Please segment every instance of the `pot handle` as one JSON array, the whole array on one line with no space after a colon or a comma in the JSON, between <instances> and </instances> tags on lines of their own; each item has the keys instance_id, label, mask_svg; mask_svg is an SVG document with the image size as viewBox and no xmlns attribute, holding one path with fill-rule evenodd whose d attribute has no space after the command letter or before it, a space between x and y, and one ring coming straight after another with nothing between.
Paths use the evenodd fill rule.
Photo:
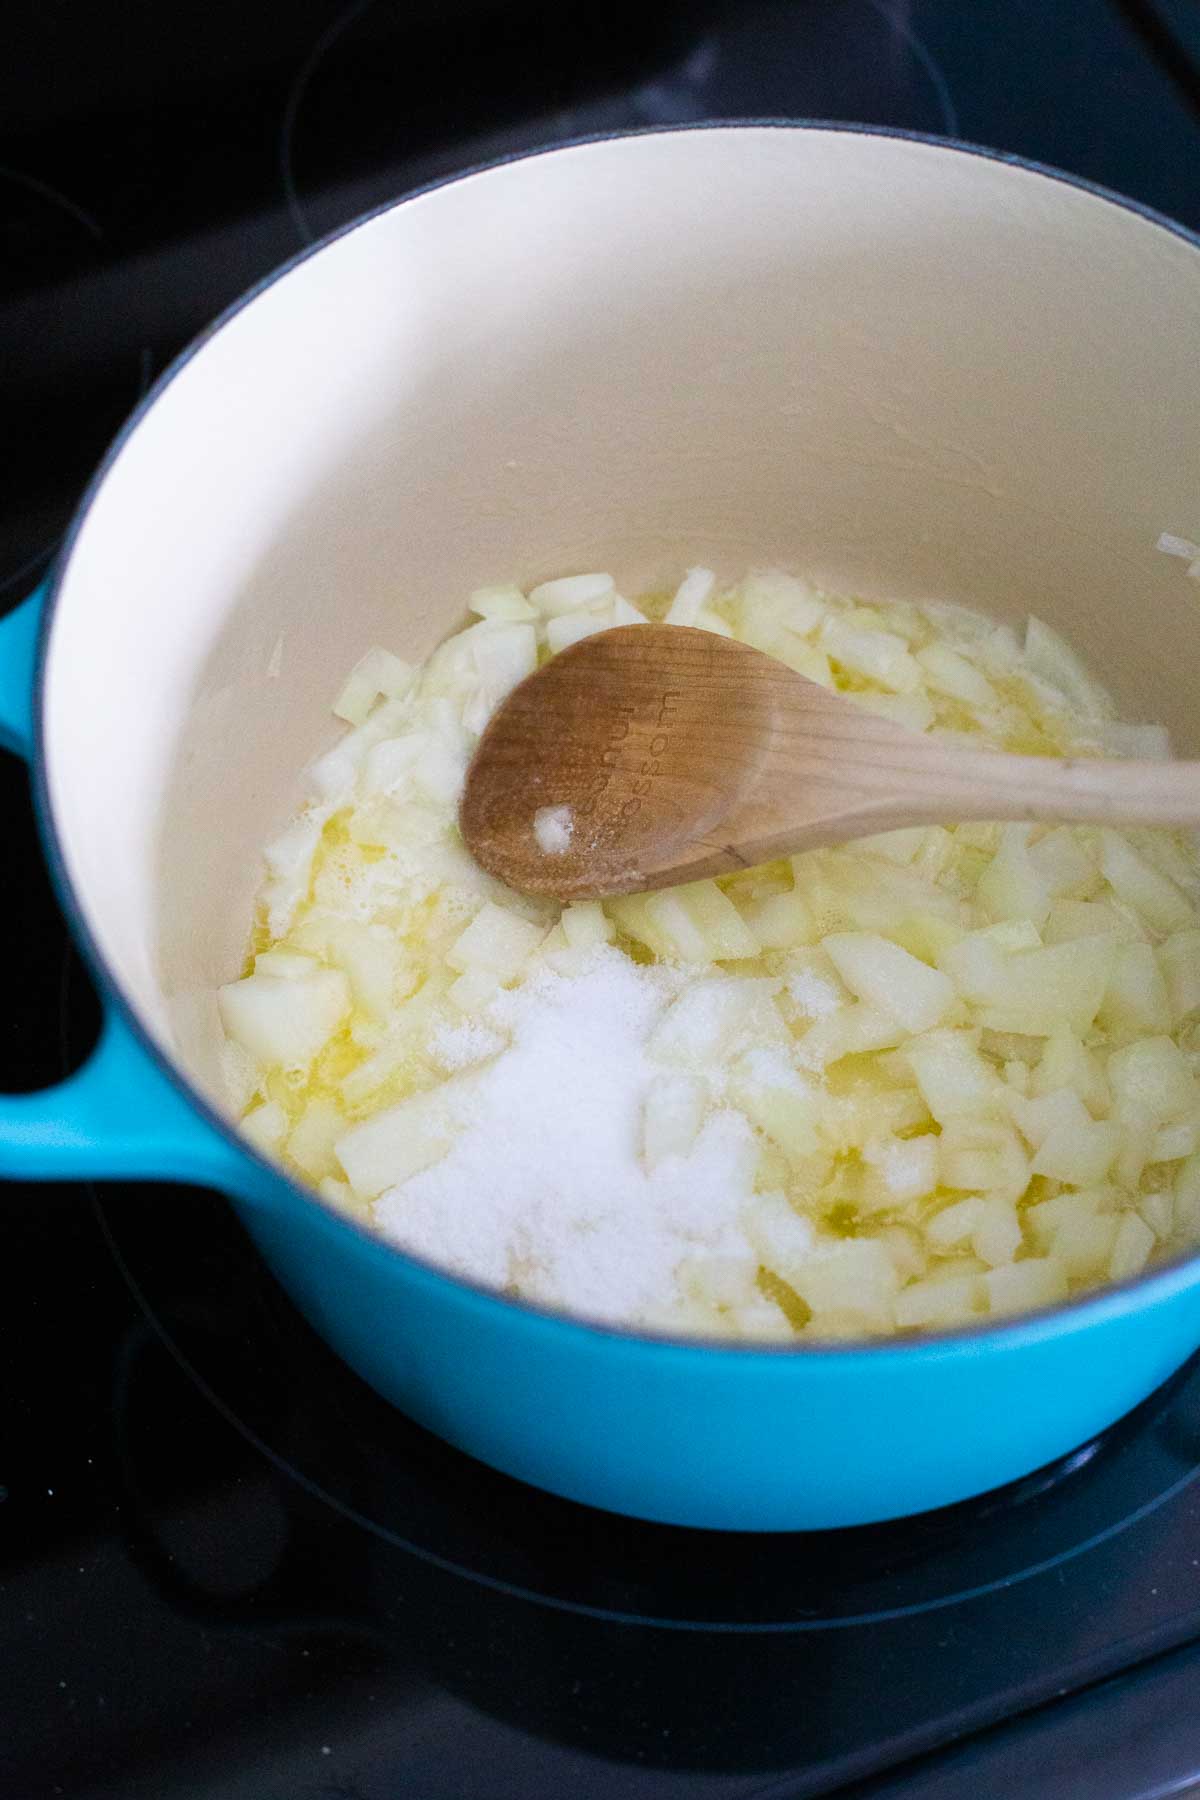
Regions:
<instances>
[{"instance_id":1,"label":"pot handle","mask_svg":"<svg viewBox=\"0 0 1200 1800\"><path fill-rule=\"evenodd\" d=\"M33 706L36 666L42 607L48 584L44 584L0 621L0 745L30 761L33 750L34 728Z\"/></svg>"},{"instance_id":2,"label":"pot handle","mask_svg":"<svg viewBox=\"0 0 1200 1800\"><path fill-rule=\"evenodd\" d=\"M138 1179L171 1178L243 1193L255 1186L256 1167L192 1107L117 1009L107 1004L100 1039L85 1065L56 1086L25 1095L0 1095L0 1178L28 1181L118 1177ZM29 760L33 752L33 694L44 586L0 621L0 745Z\"/></svg>"}]
</instances>

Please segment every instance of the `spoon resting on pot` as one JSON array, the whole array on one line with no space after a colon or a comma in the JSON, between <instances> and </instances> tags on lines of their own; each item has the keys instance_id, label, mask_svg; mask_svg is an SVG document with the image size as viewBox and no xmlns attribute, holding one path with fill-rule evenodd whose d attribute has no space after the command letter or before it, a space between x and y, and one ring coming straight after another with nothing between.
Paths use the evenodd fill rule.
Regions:
<instances>
[{"instance_id":1,"label":"spoon resting on pot","mask_svg":"<svg viewBox=\"0 0 1200 1800\"><path fill-rule=\"evenodd\" d=\"M866 711L739 641L685 626L634 625L594 633L563 650L514 689L489 721L469 768L459 814L464 841L481 866L515 889L564 901L602 898L720 875L814 847L903 827L972 821L1045 821L1135 825L1200 825L1200 763L1033 758L926 737Z\"/></svg>"}]
</instances>

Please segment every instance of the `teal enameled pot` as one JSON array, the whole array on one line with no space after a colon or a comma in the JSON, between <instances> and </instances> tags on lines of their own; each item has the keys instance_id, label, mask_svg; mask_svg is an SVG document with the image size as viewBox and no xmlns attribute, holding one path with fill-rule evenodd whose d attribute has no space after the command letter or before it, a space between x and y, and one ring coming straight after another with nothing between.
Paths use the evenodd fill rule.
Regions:
<instances>
[{"instance_id":1,"label":"teal enameled pot","mask_svg":"<svg viewBox=\"0 0 1200 1800\"><path fill-rule=\"evenodd\" d=\"M768 1530L852 1525L941 1506L1018 1477L1088 1440L1147 1395L1200 1346L1200 1258L1189 1257L1059 1309L992 1327L878 1345L770 1349L652 1339L557 1316L453 1279L362 1232L241 1143L221 1103L213 990L241 965L261 847L296 805L298 771L334 737L328 706L343 671L372 642L420 657L460 620L464 595L484 581L606 566L635 592L700 559L733 576L751 562L796 563L828 586L880 596L954 598L1011 618L1034 610L1085 647L1131 716L1165 721L1179 750L1197 754L1200 588L1159 534L1200 538L1200 245L1178 226L1068 178L961 146L846 128L757 125L663 132L587 142L482 170L379 211L305 254L234 307L159 382L123 431L87 494L47 588L0 624L0 731L30 761L47 858L106 1002L104 1037L86 1068L54 1091L0 1100L0 1173L17 1180L177 1178L225 1193L290 1295L347 1362L403 1411L471 1454L526 1481L603 1508L687 1525ZM571 1107L570 1070L547 1104Z\"/></svg>"}]
</instances>

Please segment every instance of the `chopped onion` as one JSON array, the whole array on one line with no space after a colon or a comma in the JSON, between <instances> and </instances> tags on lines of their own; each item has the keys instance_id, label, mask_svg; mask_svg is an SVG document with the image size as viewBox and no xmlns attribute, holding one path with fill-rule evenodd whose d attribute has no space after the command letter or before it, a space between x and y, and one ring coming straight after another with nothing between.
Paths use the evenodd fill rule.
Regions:
<instances>
[{"instance_id":1,"label":"chopped onion","mask_svg":"<svg viewBox=\"0 0 1200 1800\"><path fill-rule=\"evenodd\" d=\"M415 668L385 650L377 647L367 652L351 672L333 705L335 715L353 725L362 725L379 698L397 698L407 693L416 678Z\"/></svg>"},{"instance_id":2,"label":"chopped onion","mask_svg":"<svg viewBox=\"0 0 1200 1800\"><path fill-rule=\"evenodd\" d=\"M1178 833L978 823L892 832L715 880L564 908L512 894L472 863L457 831L456 810L472 745L503 698L547 656L592 633L663 616L662 597L632 605L604 573L477 589L468 602L475 618L416 670L372 650L345 683L337 710L352 728L309 771L317 801L267 848L266 927L250 975L221 989L222 1063L249 1139L366 1225L381 1194L395 1218L403 1184L440 1160L472 1122L472 1094L517 1037L504 1022L509 988L576 979L618 954L653 963L654 1004L639 1051L652 1071L620 1131L648 1193L703 1168L712 1133L736 1127L724 1219L706 1221L642 1323L712 1336L841 1338L951 1326L1050 1304L1200 1241L1200 846ZM954 606L879 604L823 593L795 575L768 568L719 591L712 570L691 568L665 609L666 620L734 636L909 729L1037 753L1168 757L1162 726L1119 722L1109 696L1070 644L1035 619L1024 634ZM566 852L576 820L566 807L531 803L531 827L547 855ZM1200 547L1165 534L1159 546L1200 574Z\"/></svg>"},{"instance_id":3,"label":"chopped onion","mask_svg":"<svg viewBox=\"0 0 1200 1800\"><path fill-rule=\"evenodd\" d=\"M690 626L695 625L698 615L709 599L715 585L715 574L710 570L699 567L690 570L678 589L667 612L665 623Z\"/></svg>"}]
</instances>

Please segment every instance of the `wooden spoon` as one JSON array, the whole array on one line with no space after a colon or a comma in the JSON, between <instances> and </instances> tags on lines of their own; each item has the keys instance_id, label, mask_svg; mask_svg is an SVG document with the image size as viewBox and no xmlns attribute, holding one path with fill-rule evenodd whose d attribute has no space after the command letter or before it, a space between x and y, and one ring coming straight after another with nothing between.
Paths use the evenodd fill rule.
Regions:
<instances>
[{"instance_id":1,"label":"wooden spoon","mask_svg":"<svg viewBox=\"0 0 1200 1800\"><path fill-rule=\"evenodd\" d=\"M718 875L806 849L897 828L943 822L1008 820L1200 825L1200 764L1028 757L929 738L872 714L746 645L699 629L641 624L596 633L568 647L517 686L487 725L469 769L459 817L465 843L483 867L517 890L563 899L591 899ZM571 831L565 850L545 850L535 830L536 815L561 807L559 838Z\"/></svg>"}]
</instances>

